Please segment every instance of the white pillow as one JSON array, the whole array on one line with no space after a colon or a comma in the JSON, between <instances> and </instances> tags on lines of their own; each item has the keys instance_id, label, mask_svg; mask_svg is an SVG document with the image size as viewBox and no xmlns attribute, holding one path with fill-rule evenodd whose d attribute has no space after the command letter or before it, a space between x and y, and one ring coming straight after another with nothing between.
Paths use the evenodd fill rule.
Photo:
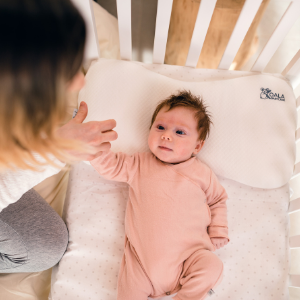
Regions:
<instances>
[{"instance_id":1,"label":"white pillow","mask_svg":"<svg viewBox=\"0 0 300 300\"><path fill-rule=\"evenodd\" d=\"M85 122L95 120L116 119L117 125L118 139L112 143L112 150L130 153L148 151L147 138L152 114L158 102L181 89L189 90L194 94L202 96L212 115L213 124L210 135L199 155L200 159L206 163L218 175L258 188L274 188L282 186L288 182L293 172L295 157L296 106L295 99L291 86L284 80L275 76L261 74L224 80L197 82L197 74L201 74L202 79L204 70L163 65L164 75L154 72L141 63L113 60L102 59L92 64L86 76L86 85L79 95L79 102L83 100L88 104L89 112ZM268 97L273 93L273 99L269 99L266 95L261 89L269 89ZM284 101L278 98L276 94L284 97ZM176 78L181 77L181 80L171 78L172 76Z\"/></svg>"}]
</instances>

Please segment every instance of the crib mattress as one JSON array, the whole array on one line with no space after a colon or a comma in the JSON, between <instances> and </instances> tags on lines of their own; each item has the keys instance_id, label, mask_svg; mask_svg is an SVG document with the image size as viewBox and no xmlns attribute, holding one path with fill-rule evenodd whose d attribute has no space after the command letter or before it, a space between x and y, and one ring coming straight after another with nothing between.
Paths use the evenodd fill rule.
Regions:
<instances>
[{"instance_id":1,"label":"crib mattress","mask_svg":"<svg viewBox=\"0 0 300 300\"><path fill-rule=\"evenodd\" d=\"M69 231L69 243L67 251L59 264L53 269L50 300L71 300L78 299L101 300L116 300L117 278L123 251L124 239L124 222L125 210L128 197L128 188L127 184L105 180L90 166L81 162L73 167L70 173L70 177L63 217L67 224ZM288 184L276 189L261 189L248 186L225 178L219 177L221 183L227 191L229 198L227 202L229 234L231 240L229 244L215 252L224 263L224 278L211 297L220 300L230 299L255 300L288 300L288 271L289 267L288 222L289 189ZM170 299L169 296L161 299Z\"/></svg>"}]
</instances>

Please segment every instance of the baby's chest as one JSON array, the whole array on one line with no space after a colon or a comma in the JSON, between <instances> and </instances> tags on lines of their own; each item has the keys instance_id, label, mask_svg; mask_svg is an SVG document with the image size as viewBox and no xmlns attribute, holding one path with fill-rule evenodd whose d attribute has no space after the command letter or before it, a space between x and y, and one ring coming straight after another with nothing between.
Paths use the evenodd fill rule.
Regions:
<instances>
[{"instance_id":1,"label":"baby's chest","mask_svg":"<svg viewBox=\"0 0 300 300\"><path fill-rule=\"evenodd\" d=\"M141 180L136 188L131 190L132 194L130 198L131 202L130 206L138 217L144 220L149 218L152 227L154 223L159 227L166 226L166 219L168 224L177 224L176 226L187 228L191 228L197 224L197 228L200 226L205 229L210 222L210 215L204 191L194 183L189 181L175 178L166 178L162 181L157 178L150 180Z\"/></svg>"},{"instance_id":2,"label":"baby's chest","mask_svg":"<svg viewBox=\"0 0 300 300\"><path fill-rule=\"evenodd\" d=\"M154 202L158 201L162 205L182 208L189 209L197 209L202 208L203 205L206 205L206 196L204 192L199 185L185 177L184 177L179 174L172 174L172 173L167 176L156 176L153 173L152 176L145 176L139 180L138 184L135 188L138 192L140 198L146 201Z\"/></svg>"}]
</instances>

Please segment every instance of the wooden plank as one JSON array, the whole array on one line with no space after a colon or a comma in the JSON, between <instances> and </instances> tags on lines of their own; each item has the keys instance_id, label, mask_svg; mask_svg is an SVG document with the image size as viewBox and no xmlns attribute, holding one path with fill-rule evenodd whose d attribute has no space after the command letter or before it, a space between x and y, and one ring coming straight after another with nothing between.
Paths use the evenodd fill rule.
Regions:
<instances>
[{"instance_id":1,"label":"wooden plank","mask_svg":"<svg viewBox=\"0 0 300 300\"><path fill-rule=\"evenodd\" d=\"M299 198L297 199L296 199L292 201L290 201L289 206L288 213L291 214L289 213L294 213L300 211L300 198Z\"/></svg>"},{"instance_id":2,"label":"wooden plank","mask_svg":"<svg viewBox=\"0 0 300 300\"><path fill-rule=\"evenodd\" d=\"M297 236L293 236L289 238L289 244L290 248L300 248L300 235L295 235ZM300 281L299 282L300 284ZM299 286L300 288L300 285Z\"/></svg>"},{"instance_id":3,"label":"wooden plank","mask_svg":"<svg viewBox=\"0 0 300 300\"><path fill-rule=\"evenodd\" d=\"M131 0L117 0L117 4L118 24L119 31L120 47L120 53L121 59L126 60L131 60L132 58L132 44L131 23Z\"/></svg>"},{"instance_id":4,"label":"wooden plank","mask_svg":"<svg viewBox=\"0 0 300 300\"><path fill-rule=\"evenodd\" d=\"M299 287L295 287L291 286L289 288L289 300L299 300L300 298L300 289ZM292 276L291 274L290 276Z\"/></svg>"},{"instance_id":5,"label":"wooden plank","mask_svg":"<svg viewBox=\"0 0 300 300\"><path fill-rule=\"evenodd\" d=\"M296 88L300 83L300 50L299 50L287 66L282 73L282 75L286 77L290 82L292 84L293 88Z\"/></svg>"},{"instance_id":6,"label":"wooden plank","mask_svg":"<svg viewBox=\"0 0 300 300\"><path fill-rule=\"evenodd\" d=\"M168 35L170 20L172 9L173 0L158 0L157 12L156 23L154 43L153 56L153 63L159 64L163 64L165 56L166 46Z\"/></svg>"},{"instance_id":7,"label":"wooden plank","mask_svg":"<svg viewBox=\"0 0 300 300\"><path fill-rule=\"evenodd\" d=\"M292 1L288 7L267 43L258 57L251 70L251 71L255 71L262 72L278 48L289 31L293 25L300 15L300 1Z\"/></svg>"},{"instance_id":8,"label":"wooden plank","mask_svg":"<svg viewBox=\"0 0 300 300\"><path fill-rule=\"evenodd\" d=\"M300 275L300 248L295 248L297 249L291 249L290 252L290 275Z\"/></svg>"},{"instance_id":9,"label":"wooden plank","mask_svg":"<svg viewBox=\"0 0 300 300\"><path fill-rule=\"evenodd\" d=\"M294 167L293 177L290 179L292 179L298 175L300 174L300 163L297 163Z\"/></svg>"},{"instance_id":10,"label":"wooden plank","mask_svg":"<svg viewBox=\"0 0 300 300\"><path fill-rule=\"evenodd\" d=\"M294 287L300 287L300 275L290 275L290 285ZM300 236L299 237L300 239Z\"/></svg>"},{"instance_id":11,"label":"wooden plank","mask_svg":"<svg viewBox=\"0 0 300 300\"><path fill-rule=\"evenodd\" d=\"M194 69L197 65L198 61L208 29L217 0L202 0L200 4L196 21L190 45L188 54L185 65L188 67L193 67Z\"/></svg>"},{"instance_id":12,"label":"wooden plank","mask_svg":"<svg viewBox=\"0 0 300 300\"><path fill-rule=\"evenodd\" d=\"M243 7L245 0L217 0L215 7L206 35L205 40L199 58L196 68L202 68L217 69L219 64ZM165 63L173 65L186 65L187 58L197 18L199 11L199 7L203 0L173 0L173 7L172 11L165 58ZM235 69L240 69L252 56L258 46L257 28L270 0L263 0L261 5L244 39L234 60Z\"/></svg>"},{"instance_id":13,"label":"wooden plank","mask_svg":"<svg viewBox=\"0 0 300 300\"><path fill-rule=\"evenodd\" d=\"M229 69L242 43L249 29L254 18L263 0L246 0L231 36L226 48L219 65L217 69Z\"/></svg>"}]
</instances>

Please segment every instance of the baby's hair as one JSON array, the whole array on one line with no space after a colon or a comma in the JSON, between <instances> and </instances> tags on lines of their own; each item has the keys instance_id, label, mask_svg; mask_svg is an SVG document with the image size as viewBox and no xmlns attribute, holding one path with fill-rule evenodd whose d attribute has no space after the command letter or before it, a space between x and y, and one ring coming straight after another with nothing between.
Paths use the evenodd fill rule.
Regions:
<instances>
[{"instance_id":1,"label":"baby's hair","mask_svg":"<svg viewBox=\"0 0 300 300\"><path fill-rule=\"evenodd\" d=\"M177 93L178 94L173 94L166 99L159 102L154 112L151 120L151 124L150 128L151 128L160 110L165 106L169 107L168 111L176 107L186 107L195 110L195 117L198 123L197 126L197 130L199 133L199 139L203 141L209 136L210 128L211 123L212 125L211 116L207 110L207 108L204 104L200 96L193 95L190 91L182 90Z\"/></svg>"}]
</instances>

